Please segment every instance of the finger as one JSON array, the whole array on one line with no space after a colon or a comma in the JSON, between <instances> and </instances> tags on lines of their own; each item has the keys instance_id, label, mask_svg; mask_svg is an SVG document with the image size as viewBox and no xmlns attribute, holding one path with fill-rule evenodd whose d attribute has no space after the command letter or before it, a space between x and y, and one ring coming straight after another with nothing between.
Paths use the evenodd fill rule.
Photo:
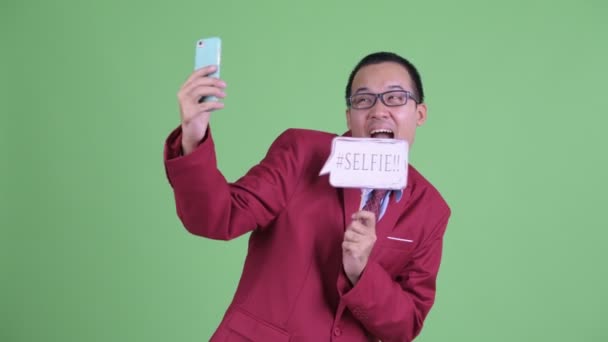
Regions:
<instances>
[{"instance_id":1,"label":"finger","mask_svg":"<svg viewBox=\"0 0 608 342\"><path fill-rule=\"evenodd\" d=\"M357 220L361 222L366 226L375 225L376 219L376 217L374 213L369 211L361 210L362 211L355 212L352 216L352 220Z\"/></svg>"},{"instance_id":2,"label":"finger","mask_svg":"<svg viewBox=\"0 0 608 342\"><path fill-rule=\"evenodd\" d=\"M207 101L205 100L210 97L208 96L202 96L198 99L197 103L198 102L199 104ZM225 94L221 94L224 96L218 96L216 97L224 98L225 96ZM206 102L217 102L219 101L211 100L209 101Z\"/></svg>"},{"instance_id":3,"label":"finger","mask_svg":"<svg viewBox=\"0 0 608 342\"><path fill-rule=\"evenodd\" d=\"M200 103L199 100L202 97L214 96L219 98L223 98L226 96L225 92L221 89L215 87L203 86L192 88L190 92L182 94L182 98L180 98L181 101Z\"/></svg>"},{"instance_id":4,"label":"finger","mask_svg":"<svg viewBox=\"0 0 608 342\"><path fill-rule=\"evenodd\" d=\"M224 108L224 103L215 101L210 101L208 102L204 102L197 106L194 110L190 110L188 115L182 113L183 116L182 121L183 124L188 124L198 119L201 115Z\"/></svg>"},{"instance_id":5,"label":"finger","mask_svg":"<svg viewBox=\"0 0 608 342\"><path fill-rule=\"evenodd\" d=\"M185 84L189 83L194 80L198 78L205 77L217 71L217 65L210 65L198 69L191 73L184 83Z\"/></svg>"},{"instance_id":6,"label":"finger","mask_svg":"<svg viewBox=\"0 0 608 342\"><path fill-rule=\"evenodd\" d=\"M353 230L347 230L344 235L344 241L353 242L360 242L363 237L363 235Z\"/></svg>"},{"instance_id":7,"label":"finger","mask_svg":"<svg viewBox=\"0 0 608 342\"><path fill-rule=\"evenodd\" d=\"M210 101L208 102L202 102L197 109L198 109L199 113L208 112L221 109L225 107L223 102L215 101Z\"/></svg>"},{"instance_id":8,"label":"finger","mask_svg":"<svg viewBox=\"0 0 608 342\"><path fill-rule=\"evenodd\" d=\"M220 88L225 88L226 86L226 82L219 78L213 77L209 77L203 76L205 77L199 77L192 80L188 82L183 84L182 89L186 89L200 85L211 85Z\"/></svg>"},{"instance_id":9,"label":"finger","mask_svg":"<svg viewBox=\"0 0 608 342\"><path fill-rule=\"evenodd\" d=\"M361 221L356 220L351 222L346 231L351 231L354 233L361 235L365 235L369 234L370 230L369 228L364 225Z\"/></svg>"},{"instance_id":10,"label":"finger","mask_svg":"<svg viewBox=\"0 0 608 342\"><path fill-rule=\"evenodd\" d=\"M177 94L189 93L194 89L205 86L208 87L212 87L223 90L226 86L225 82L217 78L210 78L206 77L208 78L203 78L197 79L189 83L182 86Z\"/></svg>"},{"instance_id":11,"label":"finger","mask_svg":"<svg viewBox=\"0 0 608 342\"><path fill-rule=\"evenodd\" d=\"M347 241L344 241L342 244L343 253L352 256L357 257L361 257L363 253L365 253L363 248L362 248L361 244Z\"/></svg>"},{"instance_id":12,"label":"finger","mask_svg":"<svg viewBox=\"0 0 608 342\"><path fill-rule=\"evenodd\" d=\"M183 88L187 87L198 80L212 78L207 75L209 75L215 71L215 69L211 67L213 66L209 66L207 67L201 68L196 70L183 82L182 87Z\"/></svg>"},{"instance_id":13,"label":"finger","mask_svg":"<svg viewBox=\"0 0 608 342\"><path fill-rule=\"evenodd\" d=\"M356 247L355 246L356 244L352 242L347 241L343 241L342 244L342 248L344 253L347 253L352 254Z\"/></svg>"},{"instance_id":14,"label":"finger","mask_svg":"<svg viewBox=\"0 0 608 342\"><path fill-rule=\"evenodd\" d=\"M200 77L202 78L197 78L187 83L183 84L179 91L182 92L189 92L193 88L200 86L211 86L216 87L222 89L226 88L226 83L222 80L218 78L212 77Z\"/></svg>"},{"instance_id":15,"label":"finger","mask_svg":"<svg viewBox=\"0 0 608 342\"><path fill-rule=\"evenodd\" d=\"M371 233L375 233L375 222L372 220L368 220L356 219L358 220L353 220L349 226L350 227L359 233L366 235L368 235Z\"/></svg>"}]
</instances>

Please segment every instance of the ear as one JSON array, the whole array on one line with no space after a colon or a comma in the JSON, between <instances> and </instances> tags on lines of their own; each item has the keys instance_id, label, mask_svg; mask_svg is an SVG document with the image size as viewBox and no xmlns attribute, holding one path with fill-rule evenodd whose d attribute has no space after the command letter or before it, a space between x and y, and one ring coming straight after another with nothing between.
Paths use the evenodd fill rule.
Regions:
<instances>
[{"instance_id":1,"label":"ear","mask_svg":"<svg viewBox=\"0 0 608 342\"><path fill-rule=\"evenodd\" d=\"M421 103L416 106L416 110L417 120L416 119L417 126L422 126L425 122L427 119L427 107L425 103Z\"/></svg>"},{"instance_id":2,"label":"ear","mask_svg":"<svg viewBox=\"0 0 608 342\"><path fill-rule=\"evenodd\" d=\"M346 108L345 112L346 116L347 127L349 131L352 131L351 127L350 110L349 108Z\"/></svg>"}]
</instances>

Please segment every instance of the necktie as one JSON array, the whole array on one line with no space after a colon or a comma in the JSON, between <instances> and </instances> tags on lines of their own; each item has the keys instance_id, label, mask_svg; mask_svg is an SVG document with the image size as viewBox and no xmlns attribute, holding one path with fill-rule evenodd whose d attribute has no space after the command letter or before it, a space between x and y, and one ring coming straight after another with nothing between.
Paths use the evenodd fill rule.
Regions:
<instances>
[{"instance_id":1,"label":"necktie","mask_svg":"<svg viewBox=\"0 0 608 342\"><path fill-rule=\"evenodd\" d=\"M362 210L369 211L374 213L378 222L380 215L381 201L390 190L373 190L371 193L367 202L363 207Z\"/></svg>"}]
</instances>

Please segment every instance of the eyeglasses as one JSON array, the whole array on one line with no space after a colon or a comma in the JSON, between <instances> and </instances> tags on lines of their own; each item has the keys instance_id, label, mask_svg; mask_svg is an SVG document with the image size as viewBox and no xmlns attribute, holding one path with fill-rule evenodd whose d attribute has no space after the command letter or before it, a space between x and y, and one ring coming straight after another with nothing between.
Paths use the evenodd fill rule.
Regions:
<instances>
[{"instance_id":1,"label":"eyeglasses","mask_svg":"<svg viewBox=\"0 0 608 342\"><path fill-rule=\"evenodd\" d=\"M415 103L419 102L411 92L402 90L392 90L386 92L377 94L371 93L359 93L347 98L347 105L354 109L368 109L373 107L376 103L379 98L383 104L389 107L393 107L402 106L407 104L408 99L412 99Z\"/></svg>"}]
</instances>

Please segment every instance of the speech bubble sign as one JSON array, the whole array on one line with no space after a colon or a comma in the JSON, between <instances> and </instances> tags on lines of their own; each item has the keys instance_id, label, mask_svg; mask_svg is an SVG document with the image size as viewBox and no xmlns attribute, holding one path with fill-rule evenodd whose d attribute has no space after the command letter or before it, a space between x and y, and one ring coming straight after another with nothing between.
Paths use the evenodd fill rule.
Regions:
<instances>
[{"instance_id":1,"label":"speech bubble sign","mask_svg":"<svg viewBox=\"0 0 608 342\"><path fill-rule=\"evenodd\" d=\"M332 186L343 188L362 188L398 190L405 188L407 181L407 172L409 145L406 140L390 139L338 137L333 138L331 154L320 172L320 175L330 174L329 181Z\"/></svg>"}]
</instances>

